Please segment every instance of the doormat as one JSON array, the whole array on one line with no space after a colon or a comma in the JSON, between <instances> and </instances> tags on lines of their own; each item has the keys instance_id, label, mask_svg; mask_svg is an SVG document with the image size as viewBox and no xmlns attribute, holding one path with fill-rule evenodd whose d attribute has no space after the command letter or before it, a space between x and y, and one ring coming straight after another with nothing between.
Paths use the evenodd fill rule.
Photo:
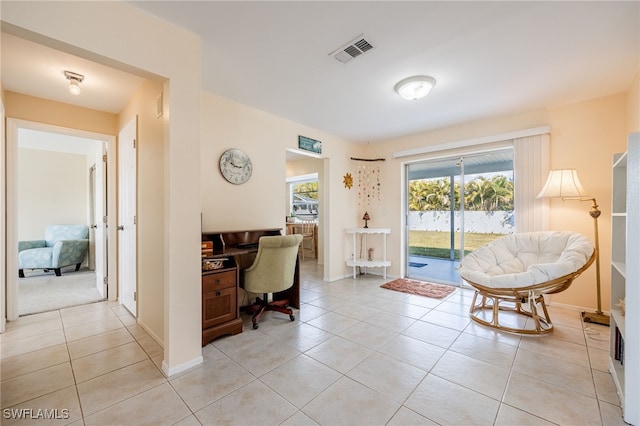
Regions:
<instances>
[{"instance_id":1,"label":"doormat","mask_svg":"<svg viewBox=\"0 0 640 426\"><path fill-rule=\"evenodd\" d=\"M419 268L429 265L425 263L411 262L410 262L408 263L409 267L414 267Z\"/></svg>"},{"instance_id":2,"label":"doormat","mask_svg":"<svg viewBox=\"0 0 640 426\"><path fill-rule=\"evenodd\" d=\"M424 296L439 299L446 297L456 290L456 288L452 286L428 283L414 280L404 279L397 279L380 286L383 288L406 293Z\"/></svg>"}]
</instances>

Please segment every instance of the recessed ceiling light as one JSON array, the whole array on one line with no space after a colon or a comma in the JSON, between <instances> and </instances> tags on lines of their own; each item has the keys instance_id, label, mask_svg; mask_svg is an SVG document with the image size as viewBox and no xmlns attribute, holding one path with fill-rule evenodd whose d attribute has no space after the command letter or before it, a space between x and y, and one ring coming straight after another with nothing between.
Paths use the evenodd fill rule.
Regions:
<instances>
[{"instance_id":1,"label":"recessed ceiling light","mask_svg":"<svg viewBox=\"0 0 640 426\"><path fill-rule=\"evenodd\" d=\"M427 76L414 76L402 80L395 85L395 90L404 100L417 100L427 95L432 89L436 82L434 78Z\"/></svg>"}]
</instances>

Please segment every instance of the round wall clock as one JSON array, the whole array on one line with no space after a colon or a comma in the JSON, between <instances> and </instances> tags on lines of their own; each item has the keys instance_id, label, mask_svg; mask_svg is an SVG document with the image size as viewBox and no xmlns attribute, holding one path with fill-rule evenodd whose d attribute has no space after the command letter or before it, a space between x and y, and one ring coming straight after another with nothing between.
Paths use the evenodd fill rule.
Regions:
<instances>
[{"instance_id":1,"label":"round wall clock","mask_svg":"<svg viewBox=\"0 0 640 426\"><path fill-rule=\"evenodd\" d=\"M220 159L220 170L225 179L231 183L236 184L242 184L248 181L252 173L252 163L248 155L239 149L229 149L223 153Z\"/></svg>"}]
</instances>

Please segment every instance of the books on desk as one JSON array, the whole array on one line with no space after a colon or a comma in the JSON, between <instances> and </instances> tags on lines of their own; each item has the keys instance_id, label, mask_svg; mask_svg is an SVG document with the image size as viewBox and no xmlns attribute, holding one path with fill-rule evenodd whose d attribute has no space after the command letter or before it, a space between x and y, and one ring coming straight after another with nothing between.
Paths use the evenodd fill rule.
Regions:
<instances>
[{"instance_id":1,"label":"books on desk","mask_svg":"<svg viewBox=\"0 0 640 426\"><path fill-rule=\"evenodd\" d=\"M202 241L201 244L201 254L202 258L211 257L213 254L213 245L212 241Z\"/></svg>"}]
</instances>

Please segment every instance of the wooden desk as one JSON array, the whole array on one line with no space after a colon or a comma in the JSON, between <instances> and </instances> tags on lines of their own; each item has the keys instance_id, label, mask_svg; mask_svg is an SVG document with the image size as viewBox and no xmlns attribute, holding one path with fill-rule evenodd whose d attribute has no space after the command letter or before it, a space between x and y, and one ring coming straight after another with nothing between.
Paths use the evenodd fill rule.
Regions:
<instances>
[{"instance_id":1,"label":"wooden desk","mask_svg":"<svg viewBox=\"0 0 640 426\"><path fill-rule=\"evenodd\" d=\"M242 331L242 327L238 332L237 321L241 321L239 317L239 308L237 304L237 287L244 287L244 275L242 271L252 265L258 249L258 241L261 236L281 235L281 229L274 228L269 229L238 231L212 232L202 232L202 241L211 241L213 245L213 254L207 258L228 258L231 264L236 267L236 280L234 288L236 297L227 294L227 304L235 303L236 317L227 316L229 322L216 323L216 330L211 329L211 325L215 322L205 313L214 311L211 307L214 303L209 296L205 298L205 287L212 287L208 284L203 286L203 336L202 345L205 345L217 337L227 334L236 334ZM296 263L293 286L287 290L273 294L273 300L288 299L291 307L300 308L300 276L299 259L296 259ZM234 307L229 305L226 310L220 308L223 303L218 302L215 312L223 312L226 316ZM216 274L217 270L213 271L202 271L203 277L208 282L214 279L210 274ZM228 281L233 274L226 272L224 283ZM209 303L209 307L205 309L205 300ZM224 295L219 291L218 297Z\"/></svg>"}]
</instances>

